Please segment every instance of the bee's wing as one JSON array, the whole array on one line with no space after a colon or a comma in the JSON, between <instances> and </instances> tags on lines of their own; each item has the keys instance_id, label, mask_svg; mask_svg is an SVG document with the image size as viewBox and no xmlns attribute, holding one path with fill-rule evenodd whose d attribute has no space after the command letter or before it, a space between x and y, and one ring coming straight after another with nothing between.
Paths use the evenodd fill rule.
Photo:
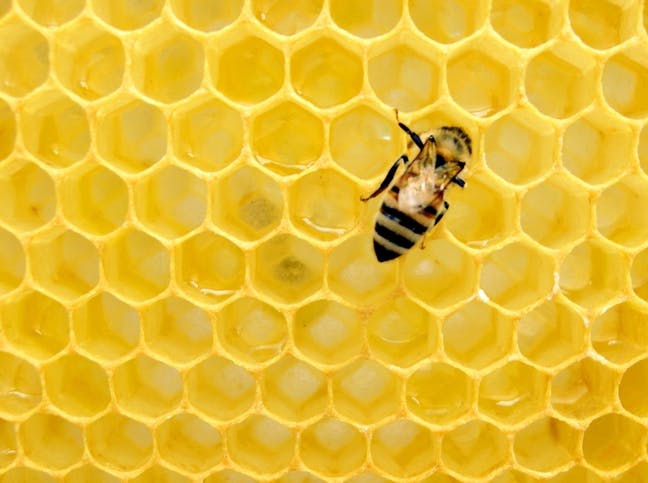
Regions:
<instances>
[{"instance_id":1,"label":"bee's wing","mask_svg":"<svg viewBox=\"0 0 648 483\"><path fill-rule=\"evenodd\" d=\"M456 162L448 162L438 166L435 170L435 175L437 182L436 186L437 190L442 191L446 189L449 183L451 183L454 178L457 177L464 167L464 163Z\"/></svg>"}]
</instances>

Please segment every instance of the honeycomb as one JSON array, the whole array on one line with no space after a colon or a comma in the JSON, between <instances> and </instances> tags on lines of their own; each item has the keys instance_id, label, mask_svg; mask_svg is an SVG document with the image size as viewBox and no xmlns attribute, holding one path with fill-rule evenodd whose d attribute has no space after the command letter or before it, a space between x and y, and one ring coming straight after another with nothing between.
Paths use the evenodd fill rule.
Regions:
<instances>
[{"instance_id":1,"label":"honeycomb","mask_svg":"<svg viewBox=\"0 0 648 483\"><path fill-rule=\"evenodd\" d=\"M351 482L635 482L648 479L648 1L629 0L0 0L0 482ZM464 127L475 145L464 190L449 189L450 210L422 250L415 249L396 262L378 264L371 249L372 223L380 201L361 203L408 144L394 120L393 107L417 131L450 124Z\"/></svg>"}]
</instances>

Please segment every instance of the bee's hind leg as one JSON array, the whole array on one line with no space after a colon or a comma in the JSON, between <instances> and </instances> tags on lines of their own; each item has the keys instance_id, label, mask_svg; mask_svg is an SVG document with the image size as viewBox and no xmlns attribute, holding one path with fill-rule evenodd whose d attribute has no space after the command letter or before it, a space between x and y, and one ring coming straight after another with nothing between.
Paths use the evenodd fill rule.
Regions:
<instances>
[{"instance_id":1,"label":"bee's hind leg","mask_svg":"<svg viewBox=\"0 0 648 483\"><path fill-rule=\"evenodd\" d=\"M450 205L447 201L443 201L443 206L439 211L435 218L435 222L434 223L435 225L439 223L447 211Z\"/></svg>"},{"instance_id":2,"label":"bee's hind leg","mask_svg":"<svg viewBox=\"0 0 648 483\"><path fill-rule=\"evenodd\" d=\"M388 172L385 178L377 189L373 193L366 197L361 197L361 201L365 202L381 194L390 185L394 178L397 170L401 162L406 165L410 162L408 156L404 154L396 160Z\"/></svg>"}]
</instances>

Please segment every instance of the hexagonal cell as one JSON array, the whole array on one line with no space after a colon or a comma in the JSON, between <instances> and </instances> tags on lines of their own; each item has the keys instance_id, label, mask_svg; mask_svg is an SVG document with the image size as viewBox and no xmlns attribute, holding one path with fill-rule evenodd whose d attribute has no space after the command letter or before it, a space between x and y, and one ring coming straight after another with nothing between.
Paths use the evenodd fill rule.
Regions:
<instances>
[{"instance_id":1,"label":"hexagonal cell","mask_svg":"<svg viewBox=\"0 0 648 483\"><path fill-rule=\"evenodd\" d=\"M554 159L555 139L556 135L553 125L528 109L518 109L497 120L486 129L484 144L486 162L491 169L502 178L512 183L524 185L542 176L551 169Z\"/></svg>"},{"instance_id":2,"label":"hexagonal cell","mask_svg":"<svg viewBox=\"0 0 648 483\"><path fill-rule=\"evenodd\" d=\"M525 315L518 321L517 332L517 342L521 353L529 360L535 364L545 367L551 368L566 362L580 354L585 350L587 343L585 328L585 322L582 317L567 305L553 300L549 300Z\"/></svg>"},{"instance_id":3,"label":"hexagonal cell","mask_svg":"<svg viewBox=\"0 0 648 483\"><path fill-rule=\"evenodd\" d=\"M645 455L646 435L646 427L620 414L607 414L591 422L584 434L582 446L585 460L595 468L605 471L610 471L635 462Z\"/></svg>"},{"instance_id":4,"label":"hexagonal cell","mask_svg":"<svg viewBox=\"0 0 648 483\"><path fill-rule=\"evenodd\" d=\"M271 412L284 419L291 421L302 421L322 414L328 406L327 378L322 372L290 355L286 356L264 370L260 384L262 398L264 406Z\"/></svg>"},{"instance_id":5,"label":"hexagonal cell","mask_svg":"<svg viewBox=\"0 0 648 483\"><path fill-rule=\"evenodd\" d=\"M614 371L595 360L590 358L586 358L572 364L554 376L551 385L551 407L565 417L580 420L586 420L599 414L608 408L614 403L618 382L618 376Z\"/></svg>"},{"instance_id":6,"label":"hexagonal cell","mask_svg":"<svg viewBox=\"0 0 648 483\"><path fill-rule=\"evenodd\" d=\"M616 184L606 189L600 196L597 202L597 228L602 235L612 241L628 247L633 247L643 243L648 237L648 215L639 208L648 204L648 183L643 177L636 175L629 175Z\"/></svg>"},{"instance_id":7,"label":"hexagonal cell","mask_svg":"<svg viewBox=\"0 0 648 483\"><path fill-rule=\"evenodd\" d=\"M0 375L0 412L4 415L8 415L12 417L20 416L32 410L41 402L42 396L42 391L40 377L39 373L35 367L28 362L8 352L0 352L0 365L3 369Z\"/></svg>"},{"instance_id":8,"label":"hexagonal cell","mask_svg":"<svg viewBox=\"0 0 648 483\"><path fill-rule=\"evenodd\" d=\"M406 385L406 401L408 409L417 416L430 423L440 426L445 426L455 422L467 414L473 406L475 397L475 388L472 379L462 371L446 363L430 362L417 369L408 379Z\"/></svg>"},{"instance_id":9,"label":"hexagonal cell","mask_svg":"<svg viewBox=\"0 0 648 483\"><path fill-rule=\"evenodd\" d=\"M99 256L96 246L84 237L73 231L58 227L31 239L28 249L31 265L31 272L35 283L58 298L69 301L77 298L91 291L99 281Z\"/></svg>"},{"instance_id":10,"label":"hexagonal cell","mask_svg":"<svg viewBox=\"0 0 648 483\"><path fill-rule=\"evenodd\" d=\"M438 99L440 90L440 77L438 61L440 55L428 47L424 50L402 43L398 43L386 49L384 47L370 56L368 64L368 79L371 86L376 95L383 103L400 111L409 112L427 107Z\"/></svg>"},{"instance_id":11,"label":"hexagonal cell","mask_svg":"<svg viewBox=\"0 0 648 483\"><path fill-rule=\"evenodd\" d=\"M590 46L597 49L605 49L613 47L636 34L636 24L638 15L639 5L631 2L618 2L607 0L597 0L593 2L586 0L570 1L569 8L569 14L570 26L581 39Z\"/></svg>"},{"instance_id":12,"label":"hexagonal cell","mask_svg":"<svg viewBox=\"0 0 648 483\"><path fill-rule=\"evenodd\" d=\"M577 245L564 259L560 268L559 283L561 290L569 299L585 308L595 308L605 306L621 295L625 287L626 276L628 272L627 260L623 253L597 240L590 240Z\"/></svg>"},{"instance_id":13,"label":"hexagonal cell","mask_svg":"<svg viewBox=\"0 0 648 483\"><path fill-rule=\"evenodd\" d=\"M479 383L479 409L481 413L504 425L514 425L526 420L544 410L547 403L548 389L548 377L536 369L519 361L512 361L488 374Z\"/></svg>"},{"instance_id":14,"label":"hexagonal cell","mask_svg":"<svg viewBox=\"0 0 648 483\"><path fill-rule=\"evenodd\" d=\"M563 137L562 156L564 167L584 181L591 184L605 183L619 175L628 168L633 156L633 141L634 135L629 125L620 122L602 111L593 111L575 121L574 123L567 127Z\"/></svg>"},{"instance_id":15,"label":"hexagonal cell","mask_svg":"<svg viewBox=\"0 0 648 483\"><path fill-rule=\"evenodd\" d=\"M177 407L181 402L183 390L182 378L178 370L163 363L144 355L139 355L115 369L112 376L115 399L120 407L138 417L149 417L153 418L161 416Z\"/></svg>"},{"instance_id":16,"label":"hexagonal cell","mask_svg":"<svg viewBox=\"0 0 648 483\"><path fill-rule=\"evenodd\" d=\"M18 450L16 438L16 429L14 423L0 419L0 446L1 450L0 457L0 467L3 471L14 462L16 458Z\"/></svg>"},{"instance_id":17,"label":"hexagonal cell","mask_svg":"<svg viewBox=\"0 0 648 483\"><path fill-rule=\"evenodd\" d=\"M371 305L385 299L395 290L397 282L397 264L381 264L377 262L372 247L371 234L361 234L348 239L334 248L330 253L327 276L329 288L348 301L354 304L365 305Z\"/></svg>"},{"instance_id":18,"label":"hexagonal cell","mask_svg":"<svg viewBox=\"0 0 648 483\"><path fill-rule=\"evenodd\" d=\"M295 449L295 435L293 430L267 417L260 415L251 415L245 420L228 428L226 438L229 455L233 461L245 468L249 468L257 473L275 473L287 467L290 463L293 457Z\"/></svg>"},{"instance_id":19,"label":"hexagonal cell","mask_svg":"<svg viewBox=\"0 0 648 483\"><path fill-rule=\"evenodd\" d=\"M331 17L336 24L353 35L365 38L378 36L386 33L392 29L399 21L403 10L402 0L392 0L377 2L374 0L354 0L350 1L340 0L332 0L329 5Z\"/></svg>"},{"instance_id":20,"label":"hexagonal cell","mask_svg":"<svg viewBox=\"0 0 648 483\"><path fill-rule=\"evenodd\" d=\"M576 183L568 176L563 173L556 173L551 176L525 193L521 202L520 223L523 230L536 241L550 248L562 248L584 236L588 232L590 225L590 197L588 191Z\"/></svg>"},{"instance_id":21,"label":"hexagonal cell","mask_svg":"<svg viewBox=\"0 0 648 483\"><path fill-rule=\"evenodd\" d=\"M229 469L225 469L212 474L204 479L203 483L254 483L257 481L252 478L244 474Z\"/></svg>"},{"instance_id":22,"label":"hexagonal cell","mask_svg":"<svg viewBox=\"0 0 648 483\"><path fill-rule=\"evenodd\" d=\"M56 61L54 65L57 77L66 88L78 95L88 100L94 100L108 95L118 89L122 83L125 66L125 55L123 46L119 38L111 34L94 22L88 19L83 19L63 30L56 33L55 49Z\"/></svg>"},{"instance_id":23,"label":"hexagonal cell","mask_svg":"<svg viewBox=\"0 0 648 483\"><path fill-rule=\"evenodd\" d=\"M367 337L370 350L375 358L386 363L402 367L407 367L433 354L437 350L438 338L436 320L424 309L407 298L400 297L389 301L376 308L367 322Z\"/></svg>"},{"instance_id":24,"label":"hexagonal cell","mask_svg":"<svg viewBox=\"0 0 648 483\"><path fill-rule=\"evenodd\" d=\"M12 233L0 228L0 295L3 295L17 288L21 283L25 274L25 254L21 243Z\"/></svg>"},{"instance_id":25,"label":"hexagonal cell","mask_svg":"<svg viewBox=\"0 0 648 483\"><path fill-rule=\"evenodd\" d=\"M453 242L445 239L437 239L430 241L426 241L425 250L413 248L406 258L403 267L403 278L407 291L424 302L436 308L445 308L456 304L473 296L477 288L477 267L475 258Z\"/></svg>"},{"instance_id":26,"label":"hexagonal cell","mask_svg":"<svg viewBox=\"0 0 648 483\"><path fill-rule=\"evenodd\" d=\"M120 414L114 413L109 413L86 426L86 444L89 452L98 464L105 466L107 470L132 471L144 466L152 457L154 444L151 430L145 425Z\"/></svg>"},{"instance_id":27,"label":"hexagonal cell","mask_svg":"<svg viewBox=\"0 0 648 483\"><path fill-rule=\"evenodd\" d=\"M251 297L243 297L228 305L219 311L219 318L217 327L220 343L238 361L250 363L263 363L277 356L283 351L288 338L286 318L283 314L270 305Z\"/></svg>"},{"instance_id":28,"label":"hexagonal cell","mask_svg":"<svg viewBox=\"0 0 648 483\"><path fill-rule=\"evenodd\" d=\"M128 480L129 483L191 483L192 480L160 465L153 465L140 474L136 477Z\"/></svg>"},{"instance_id":29,"label":"hexagonal cell","mask_svg":"<svg viewBox=\"0 0 648 483\"><path fill-rule=\"evenodd\" d=\"M290 35L295 34L308 27L314 23L322 10L323 0L252 0L252 12L262 24L274 31L284 35Z\"/></svg>"},{"instance_id":30,"label":"hexagonal cell","mask_svg":"<svg viewBox=\"0 0 648 483\"><path fill-rule=\"evenodd\" d=\"M549 417L545 417L536 421L519 431L515 436L513 448L516 461L524 467L531 470L541 472L551 472L568 465L573 461L577 459L580 448L580 432L562 421Z\"/></svg>"},{"instance_id":31,"label":"hexagonal cell","mask_svg":"<svg viewBox=\"0 0 648 483\"><path fill-rule=\"evenodd\" d=\"M379 468L391 475L401 478L417 476L435 466L437 455L436 440L428 429L407 419L399 419L376 430L373 434L370 449L373 463Z\"/></svg>"},{"instance_id":32,"label":"hexagonal cell","mask_svg":"<svg viewBox=\"0 0 648 483\"><path fill-rule=\"evenodd\" d=\"M252 123L251 142L254 154L261 164L281 174L292 174L304 170L316 161L322 154L324 142L324 129L321 119L294 102L284 101L256 117Z\"/></svg>"},{"instance_id":33,"label":"hexagonal cell","mask_svg":"<svg viewBox=\"0 0 648 483\"><path fill-rule=\"evenodd\" d=\"M648 350L648 312L644 307L630 303L625 302L607 309L596 318L591 325L591 342L594 349L609 361L616 364L626 364L637 358L644 356Z\"/></svg>"},{"instance_id":34,"label":"hexagonal cell","mask_svg":"<svg viewBox=\"0 0 648 483\"><path fill-rule=\"evenodd\" d=\"M33 20L46 27L54 27L66 23L78 15L84 7L85 4L83 0L67 0L63 1L47 0L19 0L18 2L23 12L30 16Z\"/></svg>"},{"instance_id":35,"label":"hexagonal cell","mask_svg":"<svg viewBox=\"0 0 648 483\"><path fill-rule=\"evenodd\" d=\"M209 417L223 421L228 421L236 418L248 410L254 402L256 397L256 382L253 376L243 368L231 361L217 356L212 356L189 370L186 376L186 383L188 399L193 406Z\"/></svg>"},{"instance_id":36,"label":"hexagonal cell","mask_svg":"<svg viewBox=\"0 0 648 483\"><path fill-rule=\"evenodd\" d=\"M222 436L218 430L194 415L186 413L182 413L165 420L156 430L157 447L161 458L169 464L188 472L197 473L204 472L217 465L221 462L223 450Z\"/></svg>"},{"instance_id":37,"label":"hexagonal cell","mask_svg":"<svg viewBox=\"0 0 648 483\"><path fill-rule=\"evenodd\" d=\"M486 37L476 42L480 48L473 47L455 52L448 61L447 81L450 93L455 102L474 116L483 117L489 116L505 109L515 100L518 82L518 74L515 66L520 64L516 54L497 40Z\"/></svg>"},{"instance_id":38,"label":"hexagonal cell","mask_svg":"<svg viewBox=\"0 0 648 483\"><path fill-rule=\"evenodd\" d=\"M132 228L128 228L116 237L107 242L104 248L102 260L105 277L113 290L121 296L127 299L141 302L154 297L167 288L170 278L170 266L169 253L165 246L151 236Z\"/></svg>"},{"instance_id":39,"label":"hexagonal cell","mask_svg":"<svg viewBox=\"0 0 648 483\"><path fill-rule=\"evenodd\" d=\"M0 161L4 159L11 154L14 148L16 133L16 117L14 112L7 102L0 98Z\"/></svg>"},{"instance_id":40,"label":"hexagonal cell","mask_svg":"<svg viewBox=\"0 0 648 483\"><path fill-rule=\"evenodd\" d=\"M470 35L481 27L488 16L488 3L482 0L476 2L472 0L409 0L409 12L413 21L418 29L433 40L443 43L453 43Z\"/></svg>"},{"instance_id":41,"label":"hexagonal cell","mask_svg":"<svg viewBox=\"0 0 648 483\"><path fill-rule=\"evenodd\" d=\"M48 359L64 349L69 343L69 319L67 310L58 302L36 291L30 291L12 299L6 300L0 308L0 321L4 336L11 346L31 357L38 359Z\"/></svg>"},{"instance_id":42,"label":"hexagonal cell","mask_svg":"<svg viewBox=\"0 0 648 483\"><path fill-rule=\"evenodd\" d=\"M0 37L6 39L0 48L0 89L11 96L20 97L30 92L39 86L47 79L49 72L49 46L46 38L32 27L24 23L16 17L10 17L0 27Z\"/></svg>"},{"instance_id":43,"label":"hexagonal cell","mask_svg":"<svg viewBox=\"0 0 648 483\"><path fill-rule=\"evenodd\" d=\"M402 383L399 377L382 365L372 360L366 359L359 359L336 372L332 379L332 398L335 409L341 414L361 424L367 424L376 422L388 416L397 412L400 406L400 395Z\"/></svg>"},{"instance_id":44,"label":"hexagonal cell","mask_svg":"<svg viewBox=\"0 0 648 483\"><path fill-rule=\"evenodd\" d=\"M35 164L23 159L12 160L0 169L0 220L20 231L29 231L38 228L47 223L56 215L56 196L54 182L49 174Z\"/></svg>"},{"instance_id":45,"label":"hexagonal cell","mask_svg":"<svg viewBox=\"0 0 648 483\"><path fill-rule=\"evenodd\" d=\"M158 18L164 5L164 0L149 0L134 2L130 0L91 0L92 8L94 12L106 22L119 29L126 30L133 30L138 29Z\"/></svg>"},{"instance_id":46,"label":"hexagonal cell","mask_svg":"<svg viewBox=\"0 0 648 483\"><path fill-rule=\"evenodd\" d=\"M89 464L87 464L76 468L67 473L62 481L65 483L84 483L88 482L105 483L119 483L119 481L116 477L97 468Z\"/></svg>"},{"instance_id":47,"label":"hexagonal cell","mask_svg":"<svg viewBox=\"0 0 648 483\"><path fill-rule=\"evenodd\" d=\"M80 461L84 452L84 445L82 428L56 415L39 413L32 416L20 424L19 435L22 451L27 458L36 464L51 469L61 469L66 468Z\"/></svg>"},{"instance_id":48,"label":"hexagonal cell","mask_svg":"<svg viewBox=\"0 0 648 483\"><path fill-rule=\"evenodd\" d=\"M322 284L324 264L322 252L305 241L290 234L282 234L274 237L257 248L255 255L255 261L253 281L257 288L272 297L283 303L295 303L308 297L318 291Z\"/></svg>"},{"instance_id":49,"label":"hexagonal cell","mask_svg":"<svg viewBox=\"0 0 648 483\"><path fill-rule=\"evenodd\" d=\"M618 388L619 399L624 408L631 413L642 418L648 416L648 400L643 389L648 379L648 358L635 363L624 372Z\"/></svg>"},{"instance_id":50,"label":"hexagonal cell","mask_svg":"<svg viewBox=\"0 0 648 483\"><path fill-rule=\"evenodd\" d=\"M37 94L26 101L21 111L20 122L20 127L24 143L28 151L40 160L57 168L64 168L78 162L84 158L90 146L90 130L85 110L60 92L56 90L48 90Z\"/></svg>"},{"instance_id":51,"label":"hexagonal cell","mask_svg":"<svg viewBox=\"0 0 648 483\"><path fill-rule=\"evenodd\" d=\"M604 483L604 480L590 469L585 468L581 466L573 466L570 470L555 474L550 480L553 483L571 483L575 482L584 483Z\"/></svg>"},{"instance_id":52,"label":"hexagonal cell","mask_svg":"<svg viewBox=\"0 0 648 483\"><path fill-rule=\"evenodd\" d=\"M445 353L452 359L465 366L472 369L481 369L508 355L511 351L513 335L513 320L486 304L475 299L447 317L443 323L442 329L444 348Z\"/></svg>"},{"instance_id":53,"label":"hexagonal cell","mask_svg":"<svg viewBox=\"0 0 648 483\"><path fill-rule=\"evenodd\" d=\"M554 268L553 259L548 255L525 243L514 242L490 254L484 259L481 275L480 286L491 301L509 310L518 310L539 301L551 293L554 285Z\"/></svg>"},{"instance_id":54,"label":"hexagonal cell","mask_svg":"<svg viewBox=\"0 0 648 483\"><path fill-rule=\"evenodd\" d=\"M218 39L211 46L209 56L212 80L218 90L232 100L244 104L256 104L275 94L282 87L285 75L284 70L285 59L281 50L261 38L254 36L247 36L228 46L223 46L223 39Z\"/></svg>"},{"instance_id":55,"label":"hexagonal cell","mask_svg":"<svg viewBox=\"0 0 648 483\"><path fill-rule=\"evenodd\" d=\"M117 99L113 99L97 112L96 139L97 149L102 158L115 167L127 173L137 173L150 167L160 160L166 153L167 145L167 122L163 114L158 108L143 101L127 97Z\"/></svg>"},{"instance_id":56,"label":"hexagonal cell","mask_svg":"<svg viewBox=\"0 0 648 483\"><path fill-rule=\"evenodd\" d=\"M230 0L215 2L208 0L171 0L170 4L176 17L190 27L207 32L218 30L234 22L240 14L243 4L243 0Z\"/></svg>"},{"instance_id":57,"label":"hexagonal cell","mask_svg":"<svg viewBox=\"0 0 648 483\"><path fill-rule=\"evenodd\" d=\"M299 178L289 187L289 212L293 225L306 234L322 240L332 240L338 238L353 229L358 221L360 207L358 201L359 195L356 185L347 178L336 171L331 169L315 171Z\"/></svg>"},{"instance_id":58,"label":"hexagonal cell","mask_svg":"<svg viewBox=\"0 0 648 483\"><path fill-rule=\"evenodd\" d=\"M625 50L609 58L603 69L602 82L603 94L607 103L616 111L624 116L632 118L644 118L648 113L648 88L645 83L648 78L648 59L643 44Z\"/></svg>"},{"instance_id":59,"label":"hexagonal cell","mask_svg":"<svg viewBox=\"0 0 648 483\"><path fill-rule=\"evenodd\" d=\"M525 86L528 99L536 108L546 115L556 118L567 118L577 113L583 109L593 100L597 87L597 61L592 54L586 51L576 43L571 41L561 41L542 51L529 61L526 72Z\"/></svg>"},{"instance_id":60,"label":"hexagonal cell","mask_svg":"<svg viewBox=\"0 0 648 483\"><path fill-rule=\"evenodd\" d=\"M541 0L494 0L490 16L491 23L496 32L509 42L523 48L533 48L555 37L559 32L562 25L562 11L555 4Z\"/></svg>"},{"instance_id":61,"label":"hexagonal cell","mask_svg":"<svg viewBox=\"0 0 648 483\"><path fill-rule=\"evenodd\" d=\"M171 131L175 154L183 161L204 171L212 172L228 166L239 156L243 143L243 125L240 113L219 100L210 96L202 96L192 101L182 103L173 113L171 120Z\"/></svg>"},{"instance_id":62,"label":"hexagonal cell","mask_svg":"<svg viewBox=\"0 0 648 483\"><path fill-rule=\"evenodd\" d=\"M479 478L487 476L504 465L509 460L509 445L506 437L497 427L485 422L476 420L465 424L444 435L441 447L441 460L447 468L456 473L469 478Z\"/></svg>"},{"instance_id":63,"label":"hexagonal cell","mask_svg":"<svg viewBox=\"0 0 648 483\"><path fill-rule=\"evenodd\" d=\"M107 374L103 367L77 354L67 354L44 367L44 376L45 388L50 401L56 407L67 414L76 417L91 417L101 412L107 407L111 400Z\"/></svg>"},{"instance_id":64,"label":"hexagonal cell","mask_svg":"<svg viewBox=\"0 0 648 483\"><path fill-rule=\"evenodd\" d=\"M302 462L310 469L328 477L342 477L359 468L366 461L367 447L367 442L362 432L345 422L335 419L325 418L303 430L299 443L299 452Z\"/></svg>"},{"instance_id":65,"label":"hexagonal cell","mask_svg":"<svg viewBox=\"0 0 648 483\"><path fill-rule=\"evenodd\" d=\"M363 344L361 323L358 314L349 308L335 301L329 300L317 300L299 308L295 314L292 328L295 347L308 358L320 364L341 364L360 354Z\"/></svg>"}]
</instances>

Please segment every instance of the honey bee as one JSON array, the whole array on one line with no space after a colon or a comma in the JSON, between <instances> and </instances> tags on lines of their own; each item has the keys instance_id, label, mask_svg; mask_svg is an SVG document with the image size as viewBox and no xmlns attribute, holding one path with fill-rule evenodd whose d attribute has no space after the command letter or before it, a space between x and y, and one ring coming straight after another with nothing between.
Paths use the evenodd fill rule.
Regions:
<instances>
[{"instance_id":1,"label":"honey bee","mask_svg":"<svg viewBox=\"0 0 648 483\"><path fill-rule=\"evenodd\" d=\"M396 110L396 119L400 128L407 133L420 152L411 162L406 154L401 155L389 170L385 178L375 192L360 199L365 202L379 195L389 187L376 218L373 239L374 252L379 262L384 262L400 257L415 245L426 233L442 219L450 204L444 200L444 192L451 182L463 188L465 181L458 176L472 155L471 139L462 128L454 126L444 126L426 133L420 136L400 121ZM392 183L401 164L406 168L395 183ZM420 248L424 248L423 240Z\"/></svg>"}]
</instances>

